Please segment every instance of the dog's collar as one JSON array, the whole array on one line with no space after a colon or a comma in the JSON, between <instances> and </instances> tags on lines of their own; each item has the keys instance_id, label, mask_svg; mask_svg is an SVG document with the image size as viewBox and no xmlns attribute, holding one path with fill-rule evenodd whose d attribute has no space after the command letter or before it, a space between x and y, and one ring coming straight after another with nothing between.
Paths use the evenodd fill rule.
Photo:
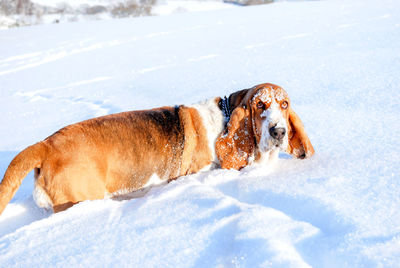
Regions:
<instances>
[{"instance_id":1,"label":"dog's collar","mask_svg":"<svg viewBox=\"0 0 400 268\"><path fill-rule=\"evenodd\" d=\"M229 122L231 114L231 110L229 102L229 97L228 99L225 95L223 99L222 97L219 103L220 109L221 109L223 113L225 118L226 124Z\"/></svg>"}]
</instances>

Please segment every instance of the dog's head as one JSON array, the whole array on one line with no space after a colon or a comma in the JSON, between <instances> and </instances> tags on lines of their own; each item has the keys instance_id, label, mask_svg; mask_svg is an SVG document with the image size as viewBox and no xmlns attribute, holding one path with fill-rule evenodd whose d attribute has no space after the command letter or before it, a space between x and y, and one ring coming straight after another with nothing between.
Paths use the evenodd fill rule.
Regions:
<instances>
[{"instance_id":1,"label":"dog's head","mask_svg":"<svg viewBox=\"0 0 400 268\"><path fill-rule=\"evenodd\" d=\"M287 93L280 87L272 84L262 84L252 88L236 92L229 96L229 104L232 109L232 113L225 132L220 135L216 142L216 152L222 168L231 168L240 169L248 164L250 158L254 157L256 161L269 152L278 150L285 151L298 158L304 158L310 156L315 152L306 134L302 123L300 119L291 107L290 100Z\"/></svg>"}]
</instances>

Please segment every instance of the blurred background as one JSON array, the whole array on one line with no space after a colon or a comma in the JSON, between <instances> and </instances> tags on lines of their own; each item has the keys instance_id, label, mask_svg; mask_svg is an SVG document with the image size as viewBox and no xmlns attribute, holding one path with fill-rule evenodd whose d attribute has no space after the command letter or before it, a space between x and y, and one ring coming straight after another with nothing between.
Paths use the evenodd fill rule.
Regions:
<instances>
[{"instance_id":1,"label":"blurred background","mask_svg":"<svg viewBox=\"0 0 400 268\"><path fill-rule=\"evenodd\" d=\"M97 20L115 18L162 15L192 11L199 11L230 8L239 6L243 6L267 4L275 2L296 1L307 1L305 0L0 0L0 28L6 28L31 25L89 20Z\"/></svg>"}]
</instances>

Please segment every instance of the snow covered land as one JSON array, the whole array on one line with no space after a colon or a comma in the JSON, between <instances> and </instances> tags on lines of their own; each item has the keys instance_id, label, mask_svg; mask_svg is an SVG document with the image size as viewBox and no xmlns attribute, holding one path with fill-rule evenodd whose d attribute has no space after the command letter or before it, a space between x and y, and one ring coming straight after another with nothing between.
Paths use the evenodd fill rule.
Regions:
<instances>
[{"instance_id":1,"label":"snow covered land","mask_svg":"<svg viewBox=\"0 0 400 268\"><path fill-rule=\"evenodd\" d=\"M93 117L122 111L178 104L189 104L211 97L228 95L235 91L265 82L279 84L289 92L294 109L301 117L316 151L315 156L307 160L296 160L282 153L275 167L248 167L241 171L217 170L191 175L153 189L141 198L122 201L104 200L86 201L58 214L52 214L36 207L32 198L33 176L29 175L0 218L0 267L303 267L398 267L400 260L400 13L400 2L396 0L328 0L324 1L292 2L154 17L34 26L0 31L0 177L4 173L10 161L23 148L45 138L63 126Z\"/></svg>"}]
</instances>

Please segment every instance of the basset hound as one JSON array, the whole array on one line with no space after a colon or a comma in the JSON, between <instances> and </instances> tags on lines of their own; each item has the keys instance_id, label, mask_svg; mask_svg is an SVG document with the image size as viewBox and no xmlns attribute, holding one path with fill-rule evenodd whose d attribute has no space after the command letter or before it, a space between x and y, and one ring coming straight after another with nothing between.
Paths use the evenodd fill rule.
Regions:
<instances>
[{"instance_id":1,"label":"basset hound","mask_svg":"<svg viewBox=\"0 0 400 268\"><path fill-rule=\"evenodd\" d=\"M293 111L288 95L281 87L271 84L261 84L249 89L245 89L232 94L227 98L214 98L207 101L189 106L164 107L148 110L124 112L91 119L65 127L44 140L26 148L13 159L6 171L0 186L0 213L2 212L17 190L25 176L34 168L35 172L34 198L38 206L51 209L55 212L62 211L81 201L115 197L149 187L154 183L176 179L181 176L216 167L238 170L253 163L264 163L278 157L278 151L284 151L298 158L310 157L315 152L312 145L297 114Z\"/></svg>"}]
</instances>

